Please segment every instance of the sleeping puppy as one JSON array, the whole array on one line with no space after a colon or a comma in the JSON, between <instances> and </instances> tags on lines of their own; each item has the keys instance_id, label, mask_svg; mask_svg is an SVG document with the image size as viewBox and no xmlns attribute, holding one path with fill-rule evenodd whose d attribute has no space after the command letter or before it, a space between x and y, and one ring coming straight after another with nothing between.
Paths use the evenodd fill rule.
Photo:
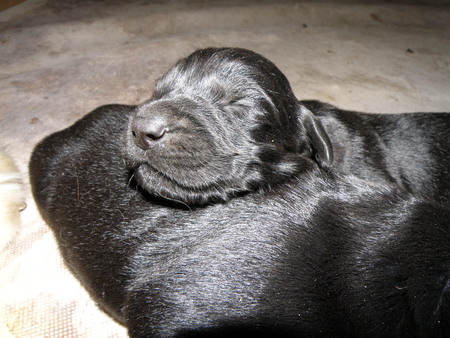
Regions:
<instances>
[{"instance_id":1,"label":"sleeping puppy","mask_svg":"<svg viewBox=\"0 0 450 338\"><path fill-rule=\"evenodd\" d=\"M313 101L298 102L285 76L268 60L259 55L239 49L208 49L199 51L182 60L157 82L153 98L137 108L125 137L125 157L138 182L145 190L167 197L200 204L211 201L223 201L241 192L256 190L262 184L279 182L302 171L305 157L311 159L323 170L333 169L371 181L392 183L415 194L444 203L450 200L450 114L366 114L339 110L329 105ZM202 187L197 189L200 180Z\"/></svg>"},{"instance_id":2,"label":"sleeping puppy","mask_svg":"<svg viewBox=\"0 0 450 338\"><path fill-rule=\"evenodd\" d=\"M449 336L450 330L450 211L442 202L448 200L445 163L449 161L444 137L436 146L437 132L430 133L447 122L438 115L430 114L428 153L414 143L415 157L424 156L428 163L441 163L442 167L426 167L427 176L421 176L420 168L400 169L406 161L393 162L397 146L402 149L401 156L406 156L406 121L417 126L424 122L422 117L386 118L386 131L381 128L382 117L357 114L353 123L344 118L349 114L312 102L298 104L285 78L271 62L259 55L242 49L209 49L198 51L182 60L156 83L153 99L139 106L110 105L99 108L68 128L48 137L37 146L31 158L30 171L33 194L43 217L53 230L67 265L105 311L129 328L130 337L255 336ZM376 141L388 160L377 163L373 144L365 145L366 140ZM357 131L358 125L371 126L371 132Z\"/></svg>"}]
</instances>

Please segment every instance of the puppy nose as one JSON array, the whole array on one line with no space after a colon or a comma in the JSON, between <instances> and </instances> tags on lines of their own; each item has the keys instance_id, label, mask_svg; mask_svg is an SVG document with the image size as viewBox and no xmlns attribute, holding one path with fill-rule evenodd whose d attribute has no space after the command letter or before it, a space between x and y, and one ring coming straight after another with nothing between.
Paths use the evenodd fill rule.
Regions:
<instances>
[{"instance_id":1,"label":"puppy nose","mask_svg":"<svg viewBox=\"0 0 450 338\"><path fill-rule=\"evenodd\" d=\"M167 130L166 124L163 119L155 118L144 118L136 117L132 123L131 129L135 144L143 150L147 150L152 147L155 143L159 142L164 136Z\"/></svg>"}]
</instances>

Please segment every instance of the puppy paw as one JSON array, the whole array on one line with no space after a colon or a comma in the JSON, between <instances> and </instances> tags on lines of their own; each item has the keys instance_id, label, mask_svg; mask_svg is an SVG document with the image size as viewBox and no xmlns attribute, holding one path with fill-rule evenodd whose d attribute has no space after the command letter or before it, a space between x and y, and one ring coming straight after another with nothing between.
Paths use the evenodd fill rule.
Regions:
<instances>
[{"instance_id":1,"label":"puppy paw","mask_svg":"<svg viewBox=\"0 0 450 338\"><path fill-rule=\"evenodd\" d=\"M23 184L20 174L12 159L4 153L0 152L0 250L2 250L11 240L18 231L20 224L20 213L26 206L24 199Z\"/></svg>"}]
</instances>

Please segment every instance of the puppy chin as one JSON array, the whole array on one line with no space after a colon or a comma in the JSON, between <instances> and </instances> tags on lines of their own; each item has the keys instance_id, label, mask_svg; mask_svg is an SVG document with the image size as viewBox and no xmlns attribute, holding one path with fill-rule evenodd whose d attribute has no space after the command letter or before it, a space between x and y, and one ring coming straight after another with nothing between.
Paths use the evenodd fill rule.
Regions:
<instances>
[{"instance_id":1,"label":"puppy chin","mask_svg":"<svg viewBox=\"0 0 450 338\"><path fill-rule=\"evenodd\" d=\"M191 207L202 206L209 204L226 201L228 199L226 195L217 191L214 193L200 189L196 189L192 187L185 187L179 184L165 175L154 170L149 166L145 164L142 164L133 170L132 179L142 193L146 196L152 199L156 197L160 199L169 201L178 204Z\"/></svg>"},{"instance_id":2,"label":"puppy chin","mask_svg":"<svg viewBox=\"0 0 450 338\"><path fill-rule=\"evenodd\" d=\"M18 170L11 158L0 152L0 250L6 247L8 243L12 240L14 236L17 232L20 226L20 211L24 209L26 205L24 199L23 184Z\"/></svg>"}]
</instances>

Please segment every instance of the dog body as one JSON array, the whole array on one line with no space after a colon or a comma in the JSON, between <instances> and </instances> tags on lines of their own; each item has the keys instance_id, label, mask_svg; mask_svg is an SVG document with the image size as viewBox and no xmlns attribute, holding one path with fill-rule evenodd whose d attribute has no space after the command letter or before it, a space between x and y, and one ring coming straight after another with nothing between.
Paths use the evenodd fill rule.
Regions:
<instances>
[{"instance_id":1,"label":"dog body","mask_svg":"<svg viewBox=\"0 0 450 338\"><path fill-rule=\"evenodd\" d=\"M393 114L366 114L357 112L341 110L328 104L317 101L303 101L300 103L311 111L324 127L332 145L334 154L333 168L375 182L391 182L416 195L448 205L450 201L450 113L415 113Z\"/></svg>"},{"instance_id":2,"label":"dog body","mask_svg":"<svg viewBox=\"0 0 450 338\"><path fill-rule=\"evenodd\" d=\"M241 49L210 49L197 52L182 60L157 83L153 99L139 106L112 105L99 108L65 130L49 136L36 147L29 165L33 193L44 219L52 228L68 266L105 311L127 326L131 336L144 337L245 335L276 336L447 336L450 331L450 213L448 209L448 142L436 129L449 124L448 115L428 114L433 122L426 123L437 132L429 136L417 129L406 135L410 128L427 122L421 115L402 115L398 117L360 114L344 112L317 102L297 102L284 77L271 62L256 54ZM408 139L426 143L410 146ZM415 150L415 162L406 155Z\"/></svg>"}]
</instances>

